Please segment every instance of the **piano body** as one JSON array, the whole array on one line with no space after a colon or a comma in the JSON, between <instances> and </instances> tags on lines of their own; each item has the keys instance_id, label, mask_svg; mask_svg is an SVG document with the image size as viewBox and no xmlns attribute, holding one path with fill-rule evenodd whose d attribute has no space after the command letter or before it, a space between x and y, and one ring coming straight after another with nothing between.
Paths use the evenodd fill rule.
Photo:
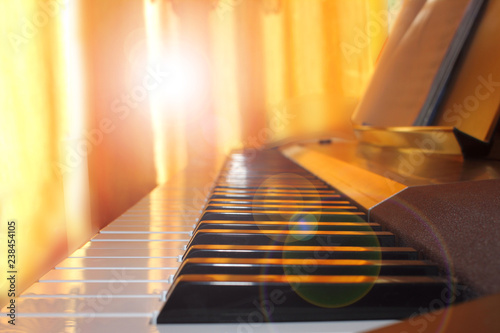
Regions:
<instances>
[{"instance_id":1,"label":"piano body","mask_svg":"<svg viewBox=\"0 0 500 333\"><path fill-rule=\"evenodd\" d=\"M176 332L356 332L373 330L377 332L452 332L465 331L498 332L500 323L497 313L500 308L500 247L499 243L500 171L497 148L498 99L484 116L472 114L459 124L445 124L442 112L462 97L453 93L469 88L461 76L475 69L468 61L478 55L471 51L462 56L435 117L433 126L368 126L359 122L355 141L332 138L295 143L286 143L268 148L233 151L219 171L210 165L192 166L155 189L106 226L87 243L42 277L19 297L16 326L7 325L9 309L4 307L0 327L8 332ZM498 2L490 1L486 6L492 6L491 12L498 12ZM484 26L478 26L476 33L480 43ZM476 126L479 116L490 120Z\"/></svg>"},{"instance_id":2,"label":"piano body","mask_svg":"<svg viewBox=\"0 0 500 333\"><path fill-rule=\"evenodd\" d=\"M373 159L372 147L362 150L357 142L332 142L326 143L292 144L277 150L251 152L258 163L253 175L274 171L261 169L262 165L274 168L284 163L288 170L242 188L241 165L246 162L250 173L252 159L242 151L231 155L215 183L211 199L196 201L199 189L213 182L207 169L191 169L158 187L102 230L90 241L59 264L23 293L18 300L17 328L7 327L9 332L107 332L114 329L123 332L297 332L356 332L380 329L380 332L447 332L468 331L478 327L483 332L496 332L500 324L496 315L499 304L497 223L500 161L464 160L461 155L437 154L426 156L421 168L405 178L395 170L382 168L390 154L401 156L395 151L384 152L380 160ZM295 291L310 303L300 311L307 311L321 301L316 290L304 292L300 284L331 273L320 260L331 255L335 264L351 271L342 261L364 266L368 284L347 293L346 304L323 303L327 312L316 317L310 312L293 314L302 322L294 322L289 313L280 311L281 301L291 296L281 289L266 289L272 279L282 275L281 285L296 286ZM424 286L428 277L419 275L440 276L441 288L432 292L432 283L422 288L410 283L397 292L394 300L401 302L418 294L426 295L419 306L411 305L409 314L400 303L394 307L377 302L399 286L377 289L373 284L385 279L388 284L403 284L413 277L407 274L418 274ZM374 292L368 309L377 309L396 318L411 316L408 320L366 318L366 310L360 309L364 320L356 320L358 308L342 313L351 320L339 320L335 310ZM188 277L202 277L215 284L227 285L207 294L201 289L177 289L184 293L170 296L180 265ZM251 312L237 312L228 318L226 303L254 295ZM174 307L180 305L167 320L174 323L159 323L159 314L169 297ZM207 238L189 246L189 259L182 259L195 228L200 235L219 237L215 242ZM367 239L346 246L340 238L343 233L368 234ZM257 276L265 280L257 283L265 290L240 292L237 288L250 284ZM241 238L221 244L220 231L225 230ZM320 288L339 296L343 290L333 288L331 280ZM457 297L467 301L442 310L450 298ZM269 235L254 237L271 231L285 233L285 240ZM213 306L212 311L199 309L201 299ZM217 267L211 274L202 273L207 265ZM397 243L383 238L392 233L396 235ZM400 177L399 182L387 177L387 171ZM341 214L341 219L328 219L329 214ZM205 227L196 224L204 213ZM297 270L303 273L298 281L293 278ZM338 271L337 279L351 278ZM233 182L233 188L225 188L227 179ZM194 314L183 308L187 305L195 308ZM318 239L300 244L313 235ZM429 178L423 178L421 172L430 172ZM308 190L299 190L306 184L312 187ZM337 321L323 321L326 315ZM178 323L176 319L198 323ZM327 302L335 302L336 298L327 297ZM365 216L375 224L363 222ZM325 201L318 209L318 199ZM284 179L286 189L279 188ZM229 286L232 292L222 291Z\"/></svg>"}]
</instances>

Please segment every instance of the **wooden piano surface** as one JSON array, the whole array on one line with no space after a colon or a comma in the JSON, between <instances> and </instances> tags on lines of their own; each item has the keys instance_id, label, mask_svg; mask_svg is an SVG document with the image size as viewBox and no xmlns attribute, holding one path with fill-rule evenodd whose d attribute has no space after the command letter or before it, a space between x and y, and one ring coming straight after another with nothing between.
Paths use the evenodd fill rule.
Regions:
<instances>
[{"instance_id":1,"label":"wooden piano surface","mask_svg":"<svg viewBox=\"0 0 500 333\"><path fill-rule=\"evenodd\" d=\"M335 185L339 190L359 203L367 210L389 197L408 187L469 181L500 179L500 160L472 159L464 159L461 155L428 151L421 149L401 149L364 145L356 141L345 141L341 140L332 144L320 144L316 143L285 146L282 150L285 155L326 181Z\"/></svg>"},{"instance_id":2,"label":"wooden piano surface","mask_svg":"<svg viewBox=\"0 0 500 333\"><path fill-rule=\"evenodd\" d=\"M194 332L201 330L208 332L356 332L391 326L398 321L392 320L343 322L293 323L190 324L156 325L152 324L162 307L183 253L201 213L214 178L212 169L189 170L156 189L103 229L98 235L44 276L17 299L17 315L15 327L7 324L8 316L0 318L0 327L8 332L108 332L112 330L123 332ZM384 175L380 163L369 161L339 146L339 150L332 154L328 153L330 146L314 145L309 147L297 146L285 150L285 155L292 156L301 164L298 157L310 154L315 157L306 163L317 163L320 159L318 153L338 161L324 170L343 166L348 162L358 171L362 169L371 173L369 177ZM470 174L480 178L497 178L499 169L496 161L480 168L474 165ZM485 328L493 332L499 327L498 318L486 315ZM419 172L406 177L408 184L397 183L404 187L420 182ZM455 165L464 165L460 158L449 156L444 158L444 163ZM378 200L377 196L360 192L358 202ZM391 191L399 190L395 183L387 182L383 195L389 196ZM467 176L469 171L442 173L446 178ZM488 301L488 306L498 306L498 297ZM406 330L419 329L423 326L411 325ZM446 317L437 319L446 325ZM439 177L433 177L435 183L439 181ZM321 170L317 174L324 179ZM5 307L1 313L9 313ZM349 186L341 191L348 192ZM374 190L368 185L368 191ZM462 318L469 320L465 314Z\"/></svg>"}]
</instances>

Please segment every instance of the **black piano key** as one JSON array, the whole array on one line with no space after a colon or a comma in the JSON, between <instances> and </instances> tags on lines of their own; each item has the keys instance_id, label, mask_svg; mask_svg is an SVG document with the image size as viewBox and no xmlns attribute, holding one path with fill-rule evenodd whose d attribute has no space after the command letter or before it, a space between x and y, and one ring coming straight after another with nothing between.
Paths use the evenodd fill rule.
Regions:
<instances>
[{"instance_id":1,"label":"black piano key","mask_svg":"<svg viewBox=\"0 0 500 333\"><path fill-rule=\"evenodd\" d=\"M280 177L272 172L268 172L264 174L255 174L251 177L243 177L241 174L238 178L236 175L226 175L217 179L217 187L230 187L235 184L244 183L260 183L264 181L269 184L283 185L292 184L300 184L306 186L310 186L310 184L324 184L328 186L329 185L317 177L304 177L307 175L304 173L293 175L287 173L288 176L284 175Z\"/></svg>"},{"instance_id":2,"label":"black piano key","mask_svg":"<svg viewBox=\"0 0 500 333\"><path fill-rule=\"evenodd\" d=\"M291 189L280 189L272 188L253 190L237 188L215 188L213 193L222 195L227 194L245 194L249 195L270 194L277 194L281 193L286 194L295 194L299 193L301 194L328 195L332 195L339 194L334 190L317 190L315 189L298 191L294 189L290 190Z\"/></svg>"},{"instance_id":3,"label":"black piano key","mask_svg":"<svg viewBox=\"0 0 500 333\"><path fill-rule=\"evenodd\" d=\"M437 276L438 272L437 266L428 263L424 261L416 260L405 261L403 260L360 260L342 259L338 260L326 259L297 259L283 258L275 259L267 258L261 259L249 258L191 258L184 261L176 274L176 278L181 275L188 274L220 274L261 275L265 274L272 275L352 275L381 276Z\"/></svg>"},{"instance_id":4,"label":"black piano key","mask_svg":"<svg viewBox=\"0 0 500 333\"><path fill-rule=\"evenodd\" d=\"M236 200L232 201L230 200L226 201L220 200L210 200L207 205L217 207L225 207L242 206L255 207L257 206L274 208L287 207L296 207L300 208L305 207L314 207L319 209L325 207L334 207L346 205L353 205L348 201L341 200L317 202L313 201L287 200L283 201L277 200Z\"/></svg>"},{"instance_id":5,"label":"black piano key","mask_svg":"<svg viewBox=\"0 0 500 333\"><path fill-rule=\"evenodd\" d=\"M333 201L337 199L342 198L340 195L333 194L329 195L320 195L322 196L311 194L290 194L286 195L279 193L274 194L265 195L239 194L216 194L212 195L210 199L223 199L227 201L248 200L258 200L256 201L265 200L277 200L281 201L294 199L304 201Z\"/></svg>"},{"instance_id":6,"label":"black piano key","mask_svg":"<svg viewBox=\"0 0 500 333\"><path fill-rule=\"evenodd\" d=\"M309 223L299 222L291 222L261 221L202 221L196 227L195 231L203 229L236 229L259 230L303 230L334 231L381 231L381 226L376 223L354 222L313 222Z\"/></svg>"},{"instance_id":7,"label":"black piano key","mask_svg":"<svg viewBox=\"0 0 500 333\"><path fill-rule=\"evenodd\" d=\"M277 180L283 180L285 181L291 179L297 179L297 177L293 177L288 174L282 175L284 174L275 174L271 172L261 173L237 173L225 172L223 171L217 179L217 181L252 180L259 180L263 181L271 177ZM300 178L311 179L319 179L315 176L302 170L298 171L294 171L295 174L300 175Z\"/></svg>"},{"instance_id":8,"label":"black piano key","mask_svg":"<svg viewBox=\"0 0 500 333\"><path fill-rule=\"evenodd\" d=\"M317 246L268 246L214 245L196 245L190 247L184 255L184 259L201 257L218 258L294 258L298 259L309 258L332 259L337 259L398 260L414 260L418 259L418 252L412 248L396 247L355 247L343 246L339 247Z\"/></svg>"},{"instance_id":9,"label":"black piano key","mask_svg":"<svg viewBox=\"0 0 500 333\"><path fill-rule=\"evenodd\" d=\"M351 204L350 202L345 200L346 199L339 196L332 200L305 200L307 201L293 199L293 198L284 200L264 199L258 199L252 200L251 198L247 199L226 199L222 198L216 199L210 199L208 204L225 204L236 205L241 204L246 205L250 205L254 204L259 205L275 205L280 206L287 205L310 206L327 206L325 207L347 204Z\"/></svg>"},{"instance_id":10,"label":"black piano key","mask_svg":"<svg viewBox=\"0 0 500 333\"><path fill-rule=\"evenodd\" d=\"M287 185L283 185L277 186L272 184L266 185L263 181L263 183L256 182L256 183L247 184L243 183L239 184L235 184L219 185L220 189L245 189L254 190L270 188L278 188L294 190L298 191L305 190L327 190L332 188L326 184L324 185L316 184L308 186L291 184ZM318 193L313 195L318 196ZM265 194L260 195L264 196Z\"/></svg>"},{"instance_id":11,"label":"black piano key","mask_svg":"<svg viewBox=\"0 0 500 333\"><path fill-rule=\"evenodd\" d=\"M289 212L281 211L249 211L227 212L220 210L213 210L209 211L205 211L200 221L207 220L226 220L249 221L301 221L334 222L346 222L365 221L365 214L361 212L350 212L346 211L336 212L331 212L311 211L306 213L299 211Z\"/></svg>"},{"instance_id":12,"label":"black piano key","mask_svg":"<svg viewBox=\"0 0 500 333\"><path fill-rule=\"evenodd\" d=\"M337 231L316 231L312 232L300 231L261 230L215 229L203 229L197 231L193 236L187 247L194 245L207 244L234 245L287 245L328 246L395 246L395 239L393 234L388 232Z\"/></svg>"},{"instance_id":13,"label":"black piano key","mask_svg":"<svg viewBox=\"0 0 500 333\"><path fill-rule=\"evenodd\" d=\"M442 299L441 295L445 291L450 294L450 286L445 279L434 277L417 277L401 276L397 277L349 276L247 275L181 275L175 282L168 296L166 304L157 317L157 323L201 323L252 322L251 316L259 317L260 322L357 320L394 319L405 318L426 308L437 299L441 300L440 304L445 305L448 299Z\"/></svg>"},{"instance_id":14,"label":"black piano key","mask_svg":"<svg viewBox=\"0 0 500 333\"><path fill-rule=\"evenodd\" d=\"M309 207L305 206L301 207L266 207L267 206L262 207L254 205L255 206L246 205L248 206L240 205L232 206L228 207L207 205L206 211L219 210L231 212L232 210L237 211L246 211L250 210L256 212L254 211L259 211L280 210L293 209L297 210L301 212L331 212L354 211L359 209L354 206L345 205L322 207L315 207L317 206Z\"/></svg>"}]
</instances>

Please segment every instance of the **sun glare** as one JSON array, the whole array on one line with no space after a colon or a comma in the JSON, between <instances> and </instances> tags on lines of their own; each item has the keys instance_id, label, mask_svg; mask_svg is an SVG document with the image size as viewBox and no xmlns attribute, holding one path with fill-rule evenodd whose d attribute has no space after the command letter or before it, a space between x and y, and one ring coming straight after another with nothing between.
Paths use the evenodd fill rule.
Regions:
<instances>
[{"instance_id":1,"label":"sun glare","mask_svg":"<svg viewBox=\"0 0 500 333\"><path fill-rule=\"evenodd\" d=\"M198 60L184 54L178 54L176 55L166 55L162 64L162 66L167 72L167 79L161 91L161 93L168 101L182 104L187 103L197 97L197 93L202 89L202 83L203 79L202 75L203 71L202 67Z\"/></svg>"}]
</instances>

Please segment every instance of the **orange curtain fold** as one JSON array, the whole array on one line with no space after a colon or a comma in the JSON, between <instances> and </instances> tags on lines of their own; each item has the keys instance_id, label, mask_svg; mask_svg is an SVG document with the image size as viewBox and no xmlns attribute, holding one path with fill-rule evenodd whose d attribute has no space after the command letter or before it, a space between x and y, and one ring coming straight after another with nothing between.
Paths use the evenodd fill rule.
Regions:
<instances>
[{"instance_id":1,"label":"orange curtain fold","mask_svg":"<svg viewBox=\"0 0 500 333\"><path fill-rule=\"evenodd\" d=\"M160 22L149 24L149 47L158 51L154 59L171 59L170 67L177 67L189 83L184 92L176 92L174 87L165 86L164 95L152 110L160 124L155 132L158 147L166 147L177 138L181 137L182 152L174 153L175 148L156 150L156 160L160 181L166 180L171 171L194 161L193 156L215 163L232 149L243 146L258 149L267 144L287 138L301 138L322 135L352 137L350 116L369 79L389 30L389 21L394 15L389 9L387 0L336 0L322 1L300 0L260 0L256 1L234 0L205 1L201 0L172 1L146 1L146 22ZM178 125L173 133L165 134L166 122ZM175 58L187 59L188 63L176 64ZM200 76L192 78L189 67L198 72Z\"/></svg>"}]
</instances>

